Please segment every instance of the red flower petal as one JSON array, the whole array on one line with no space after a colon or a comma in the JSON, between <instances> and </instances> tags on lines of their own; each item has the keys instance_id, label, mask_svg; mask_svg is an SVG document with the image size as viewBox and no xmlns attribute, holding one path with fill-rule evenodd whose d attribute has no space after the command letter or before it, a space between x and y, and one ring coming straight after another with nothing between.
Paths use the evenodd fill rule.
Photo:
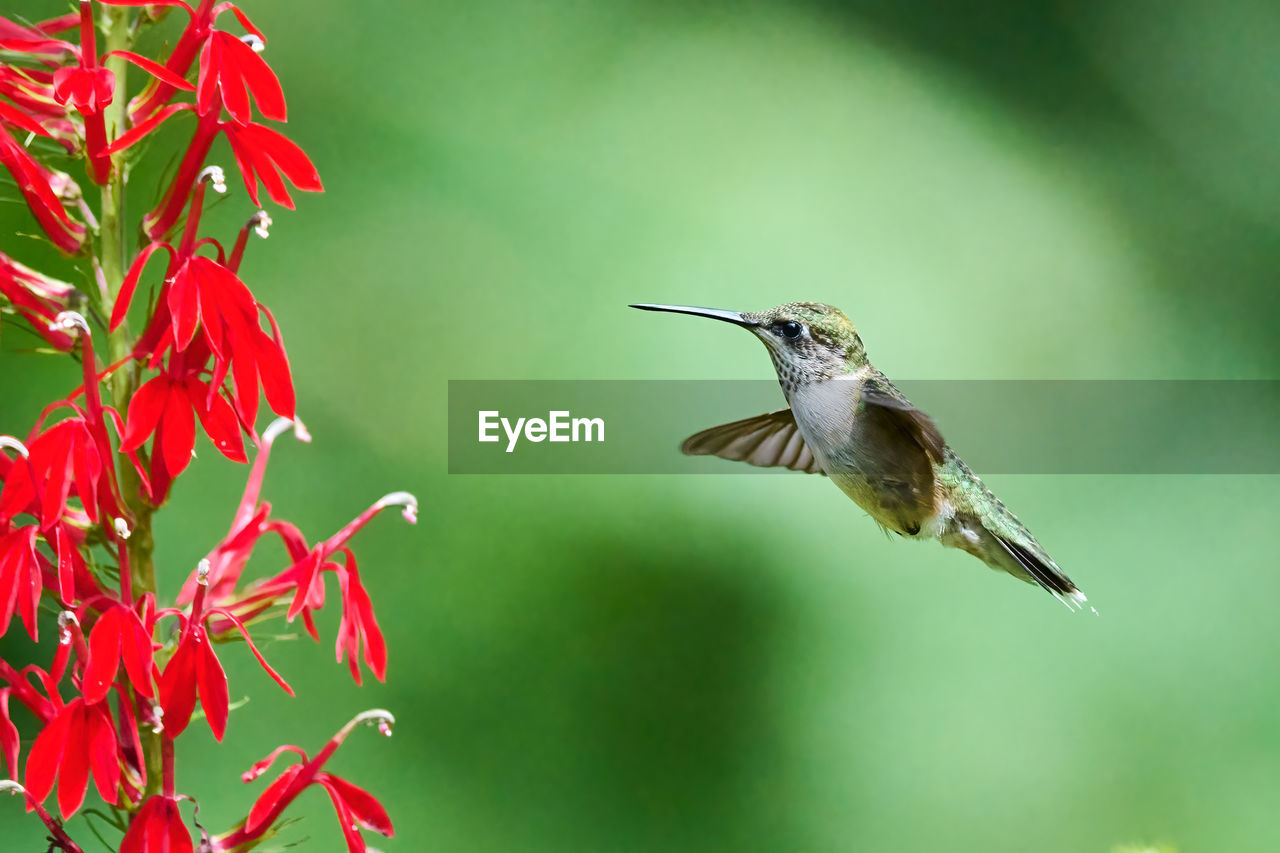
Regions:
<instances>
[{"instance_id":1,"label":"red flower petal","mask_svg":"<svg viewBox=\"0 0 1280 853\"><path fill-rule=\"evenodd\" d=\"M214 109L214 100L217 90L217 79L214 53L216 49L216 38L208 38L205 42L199 55L197 82L197 89L196 110L202 117Z\"/></svg>"},{"instance_id":2,"label":"red flower petal","mask_svg":"<svg viewBox=\"0 0 1280 853\"><path fill-rule=\"evenodd\" d=\"M229 54L234 51L234 44L244 48L252 54L252 50L229 34L216 32L211 39L214 43L214 62L219 90L222 96L223 105L227 112L237 124L244 125L252 119L251 104L244 80L237 68L229 67Z\"/></svg>"},{"instance_id":3,"label":"red flower petal","mask_svg":"<svg viewBox=\"0 0 1280 853\"><path fill-rule=\"evenodd\" d=\"M191 109L191 105L186 103L171 104L156 112L129 130L123 133L105 149L104 153L109 154L117 153L132 146L166 120L177 112Z\"/></svg>"},{"instance_id":4,"label":"red flower petal","mask_svg":"<svg viewBox=\"0 0 1280 853\"><path fill-rule=\"evenodd\" d=\"M255 206L259 206L258 181L255 171L253 157L248 147L235 132L228 130L226 136L251 201Z\"/></svg>"},{"instance_id":5,"label":"red flower petal","mask_svg":"<svg viewBox=\"0 0 1280 853\"><path fill-rule=\"evenodd\" d=\"M144 853L144 842L161 802L164 798L157 795L147 800L133 817L119 849L119 853Z\"/></svg>"},{"instance_id":6,"label":"red flower petal","mask_svg":"<svg viewBox=\"0 0 1280 853\"><path fill-rule=\"evenodd\" d=\"M284 179L265 150L251 143L249 149L249 155L253 162L254 170L272 200L290 210L295 209L295 205L289 193Z\"/></svg>"},{"instance_id":7,"label":"red flower petal","mask_svg":"<svg viewBox=\"0 0 1280 853\"><path fill-rule=\"evenodd\" d=\"M231 363L234 382L234 395L240 415L246 424L255 424L259 407L259 375L256 360L256 349L252 345L255 330L248 329L236 332L236 342L248 337L248 343L241 345L237 343L232 347L236 354Z\"/></svg>"},{"instance_id":8,"label":"red flower petal","mask_svg":"<svg viewBox=\"0 0 1280 853\"><path fill-rule=\"evenodd\" d=\"M115 331L124 319L126 315L138 282L145 267L152 254L162 248L170 252L172 257L172 249L165 243L152 242L141 251L130 267L114 304L109 327L109 331Z\"/></svg>"},{"instance_id":9,"label":"red flower petal","mask_svg":"<svg viewBox=\"0 0 1280 853\"><path fill-rule=\"evenodd\" d=\"M126 452L138 449L154 432L164 412L169 392L169 381L167 377L157 376L140 387L134 395L129 405L124 433L122 440L121 451Z\"/></svg>"},{"instance_id":10,"label":"red flower petal","mask_svg":"<svg viewBox=\"0 0 1280 853\"><path fill-rule=\"evenodd\" d=\"M326 773L320 777L319 781L337 793L348 806L352 814L362 827L389 837L394 836L394 830L390 819L382 805L367 791L339 777Z\"/></svg>"},{"instance_id":11,"label":"red flower petal","mask_svg":"<svg viewBox=\"0 0 1280 853\"><path fill-rule=\"evenodd\" d=\"M36 121L20 110L0 100L0 119L6 123L14 125L23 130L44 137L49 137L50 133L46 130Z\"/></svg>"},{"instance_id":12,"label":"red flower petal","mask_svg":"<svg viewBox=\"0 0 1280 853\"><path fill-rule=\"evenodd\" d=\"M141 620L134 611L126 608L121 611L122 630L121 635L122 656L130 682L138 693L146 697L152 697L151 679L154 665L152 641Z\"/></svg>"},{"instance_id":13,"label":"red flower petal","mask_svg":"<svg viewBox=\"0 0 1280 853\"><path fill-rule=\"evenodd\" d=\"M103 706L90 706L87 711L89 727L88 738L90 761L95 785L103 800L113 805L118 804L118 791L121 773L118 755L119 749L116 734L111 720Z\"/></svg>"},{"instance_id":14,"label":"red flower petal","mask_svg":"<svg viewBox=\"0 0 1280 853\"><path fill-rule=\"evenodd\" d=\"M257 366L267 400L273 411L283 417L294 418L296 401L288 361L283 347L269 336L259 330L255 350Z\"/></svg>"},{"instance_id":15,"label":"red flower petal","mask_svg":"<svg viewBox=\"0 0 1280 853\"><path fill-rule=\"evenodd\" d=\"M245 829L248 833L256 833L260 826L269 816L290 784L302 769L302 765L293 765L288 768L266 788L252 806L246 820Z\"/></svg>"},{"instance_id":16,"label":"red flower petal","mask_svg":"<svg viewBox=\"0 0 1280 853\"><path fill-rule=\"evenodd\" d=\"M82 682L82 691L86 702L95 703L102 701L109 691L119 665L121 640L120 607L111 607L100 616L90 633L88 645L89 654Z\"/></svg>"},{"instance_id":17,"label":"red flower petal","mask_svg":"<svg viewBox=\"0 0 1280 853\"><path fill-rule=\"evenodd\" d=\"M3 756L9 771L9 777L13 779L19 778L19 762L20 740L18 730L10 718L9 711L9 700L10 690L4 688L0 693L0 752Z\"/></svg>"},{"instance_id":18,"label":"red flower petal","mask_svg":"<svg viewBox=\"0 0 1280 853\"><path fill-rule=\"evenodd\" d=\"M366 853L367 847L359 831L358 826L348 806L334 787L330 784L328 774L321 774L317 779L329 795L338 817L340 827L343 833L348 849L348 853Z\"/></svg>"},{"instance_id":19,"label":"red flower petal","mask_svg":"<svg viewBox=\"0 0 1280 853\"><path fill-rule=\"evenodd\" d=\"M230 37L224 45L224 59L234 63L236 72L253 94L260 112L266 118L284 122L287 118L285 99L278 78L262 57L241 40ZM245 125L250 117L247 108L244 113L245 117L240 123Z\"/></svg>"},{"instance_id":20,"label":"red flower petal","mask_svg":"<svg viewBox=\"0 0 1280 853\"><path fill-rule=\"evenodd\" d=\"M284 689L290 696L294 696L294 691L277 671L267 663L264 657L254 643L242 621L229 611L222 608L212 608L209 612L218 614L232 623L239 631L250 648L252 653L260 664L272 679Z\"/></svg>"},{"instance_id":21,"label":"red flower petal","mask_svg":"<svg viewBox=\"0 0 1280 853\"><path fill-rule=\"evenodd\" d=\"M233 409L227 401L208 386L196 379L187 379L187 392L204 429L213 444L224 456L235 462L247 462L238 420Z\"/></svg>"},{"instance_id":22,"label":"red flower petal","mask_svg":"<svg viewBox=\"0 0 1280 853\"><path fill-rule=\"evenodd\" d=\"M73 706L66 706L60 712L43 730L37 737L27 758L24 782L28 793L38 802L42 802L51 791L65 751L68 731L74 711Z\"/></svg>"},{"instance_id":23,"label":"red flower petal","mask_svg":"<svg viewBox=\"0 0 1280 853\"><path fill-rule=\"evenodd\" d=\"M40 520L42 529L49 529L63 514L71 485L70 475L73 464L67 441L62 441L60 449L64 455L60 459L50 460L50 464L45 467L45 480L43 484L43 502Z\"/></svg>"},{"instance_id":24,"label":"red flower petal","mask_svg":"<svg viewBox=\"0 0 1280 853\"><path fill-rule=\"evenodd\" d=\"M163 720L166 731L170 737L177 737L187 726L196 703L196 651L189 637L183 637L160 678L160 699L164 714Z\"/></svg>"},{"instance_id":25,"label":"red flower petal","mask_svg":"<svg viewBox=\"0 0 1280 853\"><path fill-rule=\"evenodd\" d=\"M71 817L83 803L88 785L89 763L88 727L83 700L75 700L66 707L72 714L68 728L65 748L61 761L58 776L58 806L64 819Z\"/></svg>"},{"instance_id":26,"label":"red flower petal","mask_svg":"<svg viewBox=\"0 0 1280 853\"><path fill-rule=\"evenodd\" d=\"M161 439L162 444L161 451L166 470L172 478L181 473L190 462L194 443L194 426L195 420L192 405L182 385L171 384L163 416L164 429Z\"/></svg>"},{"instance_id":27,"label":"red flower petal","mask_svg":"<svg viewBox=\"0 0 1280 853\"><path fill-rule=\"evenodd\" d=\"M156 847L156 853L194 853L190 833L181 817L178 802L169 799L166 803L166 814L167 846Z\"/></svg>"},{"instance_id":28,"label":"red flower petal","mask_svg":"<svg viewBox=\"0 0 1280 853\"><path fill-rule=\"evenodd\" d=\"M256 124L247 129L251 133L254 144L270 158L298 189L306 191L322 191L323 187L316 168L302 149L287 137L271 128Z\"/></svg>"},{"instance_id":29,"label":"red flower petal","mask_svg":"<svg viewBox=\"0 0 1280 853\"><path fill-rule=\"evenodd\" d=\"M195 91L195 86L190 83L182 77L174 73L164 66L148 58L129 51L121 50L115 50L104 55L103 59L110 56L120 56L170 86L183 91Z\"/></svg>"},{"instance_id":30,"label":"red flower petal","mask_svg":"<svg viewBox=\"0 0 1280 853\"><path fill-rule=\"evenodd\" d=\"M6 132L0 128L0 163L10 171L33 215L54 244L62 251L68 254L77 253L85 238L85 227L70 218L57 195L50 186L52 176L20 145Z\"/></svg>"},{"instance_id":31,"label":"red flower petal","mask_svg":"<svg viewBox=\"0 0 1280 853\"><path fill-rule=\"evenodd\" d=\"M221 741L226 726L229 710L229 696L226 675L212 647L212 643L202 628L196 628L194 635L197 651L197 679L201 703L210 726L216 740Z\"/></svg>"},{"instance_id":32,"label":"red flower petal","mask_svg":"<svg viewBox=\"0 0 1280 853\"><path fill-rule=\"evenodd\" d=\"M187 261L176 270L168 285L167 304L170 312L175 345L178 351L185 350L192 340L201 317L199 297L200 279L197 273L197 265L194 263L198 258Z\"/></svg>"}]
</instances>

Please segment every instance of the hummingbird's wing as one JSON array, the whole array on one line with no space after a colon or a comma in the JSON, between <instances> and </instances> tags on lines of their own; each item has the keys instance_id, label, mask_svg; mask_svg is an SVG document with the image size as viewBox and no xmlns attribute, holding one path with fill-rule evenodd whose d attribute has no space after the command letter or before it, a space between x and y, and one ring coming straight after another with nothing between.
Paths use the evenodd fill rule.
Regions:
<instances>
[{"instance_id":1,"label":"hummingbird's wing","mask_svg":"<svg viewBox=\"0 0 1280 853\"><path fill-rule=\"evenodd\" d=\"M685 455L713 455L762 467L782 467L810 473L824 473L819 467L800 433L790 408L776 411L710 428L691 436L682 443L681 450Z\"/></svg>"},{"instance_id":2,"label":"hummingbird's wing","mask_svg":"<svg viewBox=\"0 0 1280 853\"><path fill-rule=\"evenodd\" d=\"M946 443L937 426L929 416L912 405L899 390L886 380L873 378L864 382L861 388L861 401L864 406L864 416L874 418L882 428L906 439L909 446L916 451L923 451L933 463L941 463L945 458Z\"/></svg>"},{"instance_id":3,"label":"hummingbird's wing","mask_svg":"<svg viewBox=\"0 0 1280 853\"><path fill-rule=\"evenodd\" d=\"M881 524L901 534L915 536L936 512L934 465L943 461L946 454L945 440L932 420L908 401L894 386L881 376L872 376L862 384L852 435L845 451L845 462L854 471L861 486L855 499Z\"/></svg>"}]
</instances>

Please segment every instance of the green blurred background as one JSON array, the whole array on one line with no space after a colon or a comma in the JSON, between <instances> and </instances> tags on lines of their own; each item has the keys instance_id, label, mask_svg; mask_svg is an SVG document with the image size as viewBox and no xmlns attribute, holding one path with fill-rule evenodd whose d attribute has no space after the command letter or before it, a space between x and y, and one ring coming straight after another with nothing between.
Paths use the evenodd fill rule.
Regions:
<instances>
[{"instance_id":1,"label":"green blurred background","mask_svg":"<svg viewBox=\"0 0 1280 853\"><path fill-rule=\"evenodd\" d=\"M677 302L752 310L795 299L829 301L851 314L878 366L901 378L1276 378L1280 175L1276 5L1264 2L889 3L247 2L290 101L289 134L314 157L328 190L277 216L270 241L251 243L242 274L283 324L312 445L278 442L263 495L313 539L326 536L386 490L412 489L423 501L416 529L388 514L359 536L355 548L392 652L388 683L356 688L331 656L336 614L324 615L322 644L263 637L266 653L299 692L285 698L238 645L226 656L233 698L251 695L219 747L199 725L179 743L179 787L199 798L201 823L220 831L242 814L263 785L242 786L237 775L281 741L314 749L358 710L384 705L400 718L393 740L358 731L332 768L383 798L399 832L379 849L484 851L647 850L1106 851L1118 843L1169 842L1185 852L1276 849L1280 768L1274 477L989 477L1102 612L1071 617L1048 597L952 551L889 540L829 484L812 477L450 477L444 472L447 378L763 378L771 372L762 348L730 329L625 310L627 301ZM204 445L158 521L158 559L169 590L225 532L246 472ZM0 356L0 432L24 433L42 402L75 381L71 363L20 351L31 343L8 326ZM309 791L285 837L318 852L343 849L327 799ZM13 801L0 810L4 850L43 850L42 828ZM251 210L237 177L211 222L227 240ZM5 251L34 264L44 257L33 243L6 239ZM26 226L18 206L4 205L5 234ZM133 194L136 216L153 192L142 173ZM26 1L10 10L52 15L64 7ZM273 571L282 555L267 548L254 566ZM1187 440L1172 422L1159 444Z\"/></svg>"}]
</instances>

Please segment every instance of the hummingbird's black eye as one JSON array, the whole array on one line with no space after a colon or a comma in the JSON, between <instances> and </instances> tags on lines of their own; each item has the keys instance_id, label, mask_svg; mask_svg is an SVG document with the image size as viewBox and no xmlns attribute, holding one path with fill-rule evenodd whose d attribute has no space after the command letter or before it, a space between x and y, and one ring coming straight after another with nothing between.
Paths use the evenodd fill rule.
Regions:
<instances>
[{"instance_id":1,"label":"hummingbird's black eye","mask_svg":"<svg viewBox=\"0 0 1280 853\"><path fill-rule=\"evenodd\" d=\"M788 339L795 339L799 337L803 330L803 326L799 323L795 321L788 321L780 323L777 327L782 336Z\"/></svg>"}]
</instances>

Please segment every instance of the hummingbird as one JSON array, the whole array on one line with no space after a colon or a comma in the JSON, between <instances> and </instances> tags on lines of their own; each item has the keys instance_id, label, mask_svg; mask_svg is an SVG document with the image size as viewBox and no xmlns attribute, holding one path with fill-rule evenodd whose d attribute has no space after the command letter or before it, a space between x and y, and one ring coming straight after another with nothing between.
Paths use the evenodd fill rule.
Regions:
<instances>
[{"instance_id":1,"label":"hummingbird","mask_svg":"<svg viewBox=\"0 0 1280 853\"><path fill-rule=\"evenodd\" d=\"M869 360L857 329L842 311L824 303L788 303L763 312L752 313L684 306L632 304L642 310L688 314L727 322L747 329L766 345L789 408L705 429L687 438L680 448L686 455L711 455L764 467L779 467L826 475L883 529L909 539L937 539L944 545L968 552L992 568L1039 586L1072 610L1082 608L1087 599L1013 513L950 448L932 419L913 405Z\"/></svg>"}]
</instances>

